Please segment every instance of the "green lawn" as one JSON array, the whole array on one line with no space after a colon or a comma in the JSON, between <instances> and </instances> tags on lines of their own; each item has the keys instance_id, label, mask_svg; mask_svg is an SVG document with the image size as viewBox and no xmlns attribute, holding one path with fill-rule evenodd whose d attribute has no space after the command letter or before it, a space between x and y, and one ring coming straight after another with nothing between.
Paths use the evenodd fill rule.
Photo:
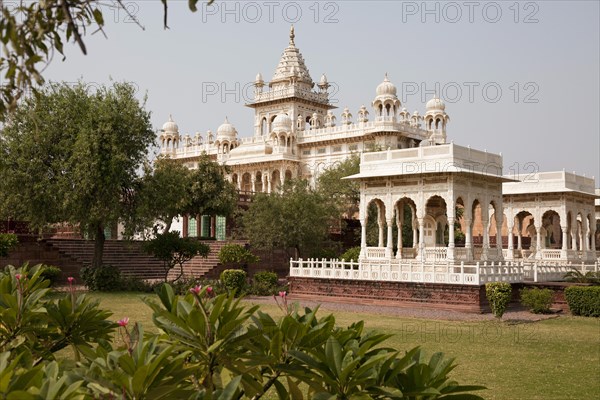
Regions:
<instances>
[{"instance_id":1,"label":"green lawn","mask_svg":"<svg viewBox=\"0 0 600 400\"><path fill-rule=\"evenodd\" d=\"M482 384L490 388L481 394L488 399L557 399L600 399L600 319L565 316L533 323L509 324L505 322L489 321L474 322L430 320L334 311L338 325L349 325L352 321L365 320L368 328L395 334L386 344L399 349L408 349L420 345L429 353L441 351L456 359L458 366L454 372L455 379L464 384ZM138 321L144 325L146 331L154 331L150 310L141 299L152 295L127 294L91 294L100 300L102 306L113 311L115 320L128 316L133 321ZM276 315L281 315L280 310L274 305L261 305L261 309ZM331 311L322 310L323 315Z\"/></svg>"}]
</instances>

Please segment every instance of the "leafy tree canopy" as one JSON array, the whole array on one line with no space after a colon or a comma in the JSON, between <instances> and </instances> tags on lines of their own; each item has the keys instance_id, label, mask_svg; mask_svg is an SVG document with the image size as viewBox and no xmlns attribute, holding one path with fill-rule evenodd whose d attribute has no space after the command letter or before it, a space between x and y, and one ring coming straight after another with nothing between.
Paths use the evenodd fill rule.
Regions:
<instances>
[{"instance_id":1,"label":"leafy tree canopy","mask_svg":"<svg viewBox=\"0 0 600 400\"><path fill-rule=\"evenodd\" d=\"M110 87L103 86L91 93L85 89L85 84L81 82L77 85L53 84L46 86L35 96L26 98L9 118L0 135L0 217L11 217L30 221L31 226L40 230L52 223L66 222L79 227L83 233L97 239L93 265L101 265L104 239L104 229L120 220L128 213L138 169L147 158L148 148L154 143L155 137L150 121L150 113L145 110L145 101L141 104L134 96L135 88L127 83L115 83Z\"/></svg>"},{"instance_id":2,"label":"leafy tree canopy","mask_svg":"<svg viewBox=\"0 0 600 400\"><path fill-rule=\"evenodd\" d=\"M337 216L337 210L330 200L321 193L310 188L306 180L288 180L280 192L268 194L260 193L255 196L250 207L243 217L244 232L254 247L260 249L271 250L275 248L294 248L296 255L307 254L312 250L318 249L328 237L330 221Z\"/></svg>"},{"instance_id":3,"label":"leafy tree canopy","mask_svg":"<svg viewBox=\"0 0 600 400\"><path fill-rule=\"evenodd\" d=\"M360 155L355 154L342 161L331 166L321 173L318 178L317 187L320 193L327 198L333 199L339 209L340 213L350 218L358 211L360 196L360 186L358 181L343 179L342 178L359 173L360 169Z\"/></svg>"},{"instance_id":4,"label":"leafy tree canopy","mask_svg":"<svg viewBox=\"0 0 600 400\"><path fill-rule=\"evenodd\" d=\"M208 155L202 154L198 162L198 169L191 170L177 161L167 158L160 158L154 162L154 168L147 166L144 176L141 180L137 191L135 203L131 213L130 235L152 226L155 234L160 230L156 220L164 227L163 232L169 232L173 219L180 215L204 215L202 214L229 216L235 210L237 202L237 193L234 187L226 178L227 168L210 159Z\"/></svg>"},{"instance_id":5,"label":"leafy tree canopy","mask_svg":"<svg viewBox=\"0 0 600 400\"><path fill-rule=\"evenodd\" d=\"M36 95L39 90L35 87L44 83L42 72L57 52L66 59L63 49L65 43L76 42L83 54L88 54L84 39L88 32L102 32L105 24L102 8L103 2L99 0L61 0L15 1L0 0L0 37L3 47L0 57L0 72L3 84L0 88L0 122L6 118L7 112L15 109L20 98L31 88ZM161 0L164 10L164 27L168 29L167 22L168 0ZM130 15L122 0L115 1L132 20L138 22L134 15ZM188 0L188 7L193 12L197 11L198 0ZM207 0L207 4L211 4L214 0Z\"/></svg>"}]
</instances>

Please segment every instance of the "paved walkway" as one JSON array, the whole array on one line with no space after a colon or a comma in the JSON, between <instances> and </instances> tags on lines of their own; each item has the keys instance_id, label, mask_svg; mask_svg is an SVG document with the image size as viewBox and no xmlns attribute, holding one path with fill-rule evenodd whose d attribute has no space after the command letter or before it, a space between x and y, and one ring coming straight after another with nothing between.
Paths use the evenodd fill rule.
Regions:
<instances>
[{"instance_id":1,"label":"paved walkway","mask_svg":"<svg viewBox=\"0 0 600 400\"><path fill-rule=\"evenodd\" d=\"M412 305L395 304L391 306L390 302L370 300L368 304L363 301L359 303L352 299L348 298L341 298L329 297L325 298L317 296L313 297L304 295L292 295L288 296L288 301L297 302L302 306L314 307L319 304L321 305L320 310L333 312L337 311L341 311L403 317L408 318L459 321L492 321L497 319L490 313L483 314L430 308L424 306L416 307ZM534 314L524 310L510 310L505 313L502 320L509 323L519 323L532 322L559 317L560 313L546 314ZM273 297L247 297L246 300L257 304L274 303Z\"/></svg>"}]
</instances>

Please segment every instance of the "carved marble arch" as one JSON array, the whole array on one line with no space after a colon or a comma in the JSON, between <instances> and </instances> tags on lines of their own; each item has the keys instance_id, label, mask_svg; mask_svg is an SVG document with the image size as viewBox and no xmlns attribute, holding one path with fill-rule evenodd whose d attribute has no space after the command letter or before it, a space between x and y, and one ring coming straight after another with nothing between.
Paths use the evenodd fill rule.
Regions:
<instances>
[{"instance_id":1,"label":"carved marble arch","mask_svg":"<svg viewBox=\"0 0 600 400\"><path fill-rule=\"evenodd\" d=\"M424 235L425 247L445 246L445 232L448 226L447 213L447 204L445 199L442 196L434 195L429 198L425 204L424 227Z\"/></svg>"},{"instance_id":2,"label":"carved marble arch","mask_svg":"<svg viewBox=\"0 0 600 400\"><path fill-rule=\"evenodd\" d=\"M231 181L235 188L235 189L239 189L238 180L239 180L238 175L237 173L233 173L231 177Z\"/></svg>"},{"instance_id":3,"label":"carved marble arch","mask_svg":"<svg viewBox=\"0 0 600 400\"><path fill-rule=\"evenodd\" d=\"M264 117L261 119L260 128L260 132L261 136L267 136L268 134L268 126L267 119L268 118Z\"/></svg>"},{"instance_id":4,"label":"carved marble arch","mask_svg":"<svg viewBox=\"0 0 600 400\"><path fill-rule=\"evenodd\" d=\"M286 169L285 174L285 180L286 182L291 181L289 180L293 179L293 176L292 171L291 171L288 169Z\"/></svg>"},{"instance_id":5,"label":"carved marble arch","mask_svg":"<svg viewBox=\"0 0 600 400\"><path fill-rule=\"evenodd\" d=\"M471 220L472 235L474 239L478 237L483 237L483 229L482 208L481 203L478 199L474 199L471 204L470 208ZM483 243L480 240L479 243Z\"/></svg>"},{"instance_id":6,"label":"carved marble arch","mask_svg":"<svg viewBox=\"0 0 600 400\"><path fill-rule=\"evenodd\" d=\"M595 239L595 220L593 215L592 214L588 214L586 218L588 224L587 235L587 245L588 245L587 249L590 250L594 249L595 245L594 243Z\"/></svg>"},{"instance_id":7,"label":"carved marble arch","mask_svg":"<svg viewBox=\"0 0 600 400\"><path fill-rule=\"evenodd\" d=\"M465 202L461 196L457 196L454 203L455 211L455 224L460 224L460 231L463 235L467 233L466 224L466 219L471 219L471 215L467 214L469 210L465 207ZM459 238L457 241L463 243L464 241Z\"/></svg>"},{"instance_id":8,"label":"carved marble arch","mask_svg":"<svg viewBox=\"0 0 600 400\"><path fill-rule=\"evenodd\" d=\"M251 178L251 174L247 172L242 175L241 186L241 190L245 192L251 192L252 190Z\"/></svg>"},{"instance_id":9,"label":"carved marble arch","mask_svg":"<svg viewBox=\"0 0 600 400\"><path fill-rule=\"evenodd\" d=\"M488 203L488 232L491 236L496 235L496 228L497 220L496 222L498 206L494 200L493 200ZM501 219L500 221L497 222L501 222Z\"/></svg>"},{"instance_id":10,"label":"carved marble arch","mask_svg":"<svg viewBox=\"0 0 600 400\"><path fill-rule=\"evenodd\" d=\"M554 249L558 249L562 248L562 239L561 220L560 216L558 212L552 209L551 209L544 212L542 216L542 231L544 234L541 239L542 241L542 246L545 248Z\"/></svg>"},{"instance_id":11,"label":"carved marble arch","mask_svg":"<svg viewBox=\"0 0 600 400\"><path fill-rule=\"evenodd\" d=\"M523 237L535 238L537 232L535 226L535 221L533 216L528 210L522 210L516 214L516 229L519 234Z\"/></svg>"},{"instance_id":12,"label":"carved marble arch","mask_svg":"<svg viewBox=\"0 0 600 400\"><path fill-rule=\"evenodd\" d=\"M261 171L257 171L255 175L255 185L254 183L255 188L255 192L260 193L264 192L263 185L263 176Z\"/></svg>"},{"instance_id":13,"label":"carved marble arch","mask_svg":"<svg viewBox=\"0 0 600 400\"><path fill-rule=\"evenodd\" d=\"M272 191L277 191L280 189L281 185L281 176L279 170L278 171L277 169L272 172L271 177L271 185Z\"/></svg>"},{"instance_id":14,"label":"carved marble arch","mask_svg":"<svg viewBox=\"0 0 600 400\"><path fill-rule=\"evenodd\" d=\"M415 232L418 227L416 202L409 197L402 197L395 202L394 207L394 213L395 217L394 220L397 230L397 242L396 246L398 250L398 258L402 258L402 248L407 247L414 247L414 240L416 237Z\"/></svg>"},{"instance_id":15,"label":"carved marble arch","mask_svg":"<svg viewBox=\"0 0 600 400\"><path fill-rule=\"evenodd\" d=\"M385 244L384 239L384 233L386 226L385 215L386 217L386 207L384 201L378 198L372 198L367 204L366 209L365 222L367 233L367 246L384 247Z\"/></svg>"}]
</instances>

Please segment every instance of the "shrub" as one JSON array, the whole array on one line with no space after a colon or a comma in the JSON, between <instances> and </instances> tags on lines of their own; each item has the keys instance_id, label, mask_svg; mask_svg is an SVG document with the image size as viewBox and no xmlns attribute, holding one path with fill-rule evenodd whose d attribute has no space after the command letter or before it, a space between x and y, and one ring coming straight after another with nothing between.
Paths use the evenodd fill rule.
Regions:
<instances>
[{"instance_id":1,"label":"shrub","mask_svg":"<svg viewBox=\"0 0 600 400\"><path fill-rule=\"evenodd\" d=\"M8 256L10 250L12 250L18 243L18 239L16 235L14 234L0 234L0 257L4 257Z\"/></svg>"},{"instance_id":2,"label":"shrub","mask_svg":"<svg viewBox=\"0 0 600 400\"><path fill-rule=\"evenodd\" d=\"M497 318L501 318L505 311L509 302L511 301L512 288L510 284L505 282L491 282L485 284L486 290L486 296L489 302L492 312Z\"/></svg>"},{"instance_id":3,"label":"shrub","mask_svg":"<svg viewBox=\"0 0 600 400\"><path fill-rule=\"evenodd\" d=\"M221 273L220 278L221 281L227 290L233 292L237 295L241 295L245 288L247 275L245 271L238 269L226 269Z\"/></svg>"},{"instance_id":4,"label":"shrub","mask_svg":"<svg viewBox=\"0 0 600 400\"><path fill-rule=\"evenodd\" d=\"M577 315L591 317L600 317L600 286L572 286L565 289L565 297L572 314Z\"/></svg>"},{"instance_id":5,"label":"shrub","mask_svg":"<svg viewBox=\"0 0 600 400\"><path fill-rule=\"evenodd\" d=\"M362 247L358 246L357 247L353 247L346 250L340 257L341 260L345 261L349 261L353 260L354 261L358 261L360 254L361 248Z\"/></svg>"},{"instance_id":6,"label":"shrub","mask_svg":"<svg viewBox=\"0 0 600 400\"><path fill-rule=\"evenodd\" d=\"M239 267L246 268L248 264L257 263L260 259L249 251L246 247L238 244L225 244L221 249L218 254L219 262L225 265L229 264L233 264Z\"/></svg>"},{"instance_id":7,"label":"shrub","mask_svg":"<svg viewBox=\"0 0 600 400\"><path fill-rule=\"evenodd\" d=\"M62 270L59 267L46 265L42 265L41 268L41 272L40 276L44 279L46 279L49 281L51 286L55 284L58 280L62 274Z\"/></svg>"},{"instance_id":8,"label":"shrub","mask_svg":"<svg viewBox=\"0 0 600 400\"><path fill-rule=\"evenodd\" d=\"M276 292L278 285L278 277L276 273L268 271L257 272L253 277L253 280L251 289L251 293L255 295L262 296L267 296L272 295Z\"/></svg>"},{"instance_id":9,"label":"shrub","mask_svg":"<svg viewBox=\"0 0 600 400\"><path fill-rule=\"evenodd\" d=\"M521 304L526 307L532 312L537 314L540 313L550 313L550 306L552 305L553 291L549 289L531 288L525 288L520 291Z\"/></svg>"},{"instance_id":10,"label":"shrub","mask_svg":"<svg viewBox=\"0 0 600 400\"><path fill-rule=\"evenodd\" d=\"M80 274L85 285L92 291L118 291L122 290L122 280L120 271L117 267L109 265L104 265L96 269L90 266L82 268Z\"/></svg>"}]
</instances>

